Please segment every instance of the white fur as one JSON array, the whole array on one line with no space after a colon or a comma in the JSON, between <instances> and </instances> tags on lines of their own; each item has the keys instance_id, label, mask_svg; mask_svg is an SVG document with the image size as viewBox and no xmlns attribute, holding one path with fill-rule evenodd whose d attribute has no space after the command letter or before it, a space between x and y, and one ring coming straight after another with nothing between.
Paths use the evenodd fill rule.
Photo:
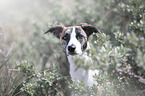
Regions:
<instances>
[{"instance_id":1,"label":"white fur","mask_svg":"<svg viewBox=\"0 0 145 96\"><path fill-rule=\"evenodd\" d=\"M77 40L76 35L75 29L77 28L73 27L73 30L70 37L70 40L66 48L66 52L67 56L69 52L68 51L68 46L71 46L72 44L76 46L75 53L80 54L82 53L81 46L80 42Z\"/></svg>"},{"instance_id":2,"label":"white fur","mask_svg":"<svg viewBox=\"0 0 145 96\"><path fill-rule=\"evenodd\" d=\"M78 66L73 62L75 62L76 56L72 56L71 55L67 56L67 57L70 64L70 73L72 81L81 81L87 86L92 86L95 82L93 76L93 75L98 74L98 70L92 70L88 69L88 70L82 68L78 68ZM84 57L85 62L88 62L86 61L92 58L90 58L85 54L81 55ZM79 58L79 54L77 57L78 58Z\"/></svg>"}]
</instances>

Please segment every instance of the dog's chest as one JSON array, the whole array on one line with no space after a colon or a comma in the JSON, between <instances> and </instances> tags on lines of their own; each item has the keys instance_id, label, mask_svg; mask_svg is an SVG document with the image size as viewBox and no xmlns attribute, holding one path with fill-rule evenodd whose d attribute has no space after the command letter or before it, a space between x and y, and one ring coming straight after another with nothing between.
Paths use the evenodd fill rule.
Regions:
<instances>
[{"instance_id":1,"label":"dog's chest","mask_svg":"<svg viewBox=\"0 0 145 96\"><path fill-rule=\"evenodd\" d=\"M71 77L71 79L74 81L82 81L85 85L90 86L92 86L93 82L93 77L91 77L95 74L93 70L88 70L81 68L78 66L77 65L76 63L75 65L76 56L69 56L67 57L70 64L70 72L69 70ZM87 60L89 59L85 56L84 59Z\"/></svg>"},{"instance_id":2,"label":"dog's chest","mask_svg":"<svg viewBox=\"0 0 145 96\"><path fill-rule=\"evenodd\" d=\"M72 56L68 56L68 58L70 65L70 73L72 80L78 80L82 81L87 79L88 75L87 77L88 74L88 71L82 68L79 68L75 63L76 58Z\"/></svg>"}]
</instances>

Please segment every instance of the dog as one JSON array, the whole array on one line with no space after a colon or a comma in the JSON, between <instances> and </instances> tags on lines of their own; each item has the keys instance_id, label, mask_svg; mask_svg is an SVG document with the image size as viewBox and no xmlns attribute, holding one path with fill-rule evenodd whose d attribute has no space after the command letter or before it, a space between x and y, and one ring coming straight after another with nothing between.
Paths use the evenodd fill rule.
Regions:
<instances>
[{"instance_id":1,"label":"dog","mask_svg":"<svg viewBox=\"0 0 145 96\"><path fill-rule=\"evenodd\" d=\"M86 63L88 59L89 60L88 56L86 54L86 50L90 49L89 48L89 45L88 40L91 34L96 33L100 33L100 31L95 27L89 24L84 24L86 25L76 26L72 26L68 27L60 26L60 25L52 27L46 32L45 33L51 32L52 33L58 38L59 38L62 44L63 50L64 51L66 55L70 65L69 66L69 71L71 78L72 81L81 81L87 86L92 86L94 82L93 79L93 75L98 73L98 71L90 70L91 69L79 68L75 63L75 59L83 56Z\"/></svg>"}]
</instances>

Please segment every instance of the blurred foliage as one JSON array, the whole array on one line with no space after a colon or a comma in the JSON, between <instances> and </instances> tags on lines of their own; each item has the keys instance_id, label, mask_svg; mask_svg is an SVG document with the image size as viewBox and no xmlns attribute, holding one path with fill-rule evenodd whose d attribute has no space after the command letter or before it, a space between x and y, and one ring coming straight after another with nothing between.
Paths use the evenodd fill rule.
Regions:
<instances>
[{"instance_id":1,"label":"blurred foliage","mask_svg":"<svg viewBox=\"0 0 145 96\"><path fill-rule=\"evenodd\" d=\"M48 96L49 95L53 95L51 94L55 95L56 94L55 90L56 91L60 90L58 82L58 80L62 79L62 76L59 74L58 73L56 69L51 67L48 69L44 71L40 72L37 71L37 70L33 72L32 70L36 70L35 69L34 65L29 66L28 62L26 66L24 63L22 63L16 67L21 68L21 71L29 76L26 77L28 77L25 81L24 80L22 84L21 82L22 87L20 89L20 93L21 91L20 95L23 96L21 95L26 96L33 96L44 95Z\"/></svg>"},{"instance_id":2,"label":"blurred foliage","mask_svg":"<svg viewBox=\"0 0 145 96\"><path fill-rule=\"evenodd\" d=\"M144 96L145 92L145 0L84 0L61 0L47 0L43 1L39 1L35 2L33 6L36 12L31 12L23 17L22 21L11 23L11 22L0 25L0 86L0 90L1 96L13 95L14 96L36 96L40 95L49 96L49 95L53 96L57 95L58 96L65 94L66 96L70 96L70 89L74 95L75 94L79 96L84 94L90 96L107 96L105 95L114 96ZM99 70L99 75L95 75L94 78L96 80L96 84L91 87L87 87L81 82L75 82L71 83L68 71L69 70L68 63L64 54L62 51L60 41L55 37L51 34L46 35L43 33L51 27L57 25L71 26L74 25L80 25L80 23L88 23L98 28L101 32L101 34L97 33L92 35L89 39L90 45L90 50L87 51L87 55L92 59L88 62L84 62L84 58L76 59L76 63L77 63L79 67L95 69ZM15 18L17 18L18 12Z\"/></svg>"}]
</instances>

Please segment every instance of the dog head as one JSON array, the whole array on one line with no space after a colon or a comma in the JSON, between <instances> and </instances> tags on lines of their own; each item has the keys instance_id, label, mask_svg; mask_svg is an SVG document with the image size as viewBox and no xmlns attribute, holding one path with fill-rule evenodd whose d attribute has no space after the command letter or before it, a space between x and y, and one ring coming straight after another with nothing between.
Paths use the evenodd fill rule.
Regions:
<instances>
[{"instance_id":1,"label":"dog head","mask_svg":"<svg viewBox=\"0 0 145 96\"><path fill-rule=\"evenodd\" d=\"M89 37L93 32L98 33L96 32L100 32L98 29L91 25L83 25L81 26L73 26L69 27L59 26L55 26L51 28L46 32L45 33L51 32L52 33L58 38L59 38L62 43L63 48L66 54L67 55L71 55L82 54L82 52L86 50L87 46L87 41Z\"/></svg>"}]
</instances>

